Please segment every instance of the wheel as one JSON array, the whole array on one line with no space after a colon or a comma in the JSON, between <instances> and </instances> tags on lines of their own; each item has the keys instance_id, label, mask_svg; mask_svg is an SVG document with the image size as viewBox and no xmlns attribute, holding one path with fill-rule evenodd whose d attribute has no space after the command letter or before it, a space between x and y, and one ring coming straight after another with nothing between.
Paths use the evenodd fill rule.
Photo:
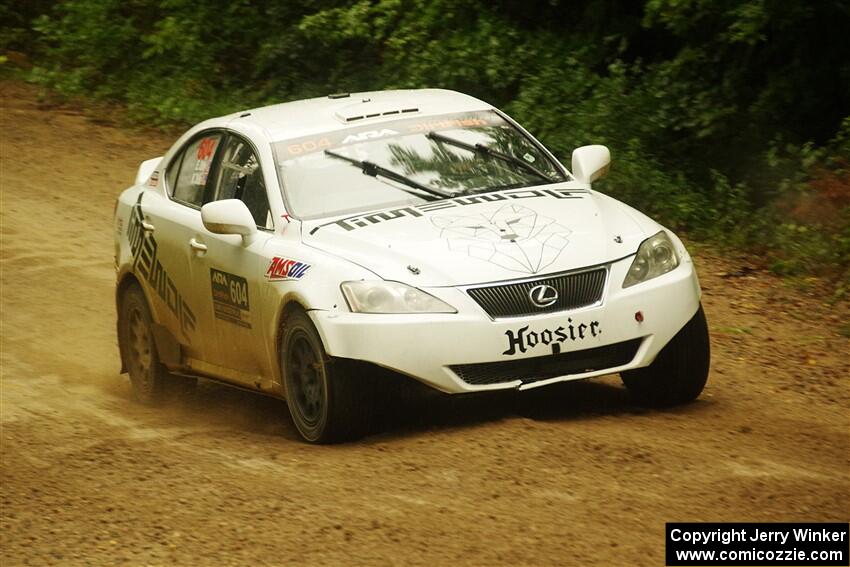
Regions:
<instances>
[{"instance_id":1,"label":"wheel","mask_svg":"<svg viewBox=\"0 0 850 567\"><path fill-rule=\"evenodd\" d=\"M125 291L121 299L118 323L119 346L131 383L134 396L140 402L151 405L162 401L165 393L166 371L159 362L151 328L152 318L144 295L138 286L133 285Z\"/></svg>"},{"instance_id":2,"label":"wheel","mask_svg":"<svg viewBox=\"0 0 850 567\"><path fill-rule=\"evenodd\" d=\"M707 381L710 363L710 349L708 327L703 309L701 304L696 314L659 353L654 362L647 367L621 373L621 379L634 398L641 404L658 407L672 406L692 401L700 395Z\"/></svg>"},{"instance_id":3,"label":"wheel","mask_svg":"<svg viewBox=\"0 0 850 567\"><path fill-rule=\"evenodd\" d=\"M150 405L158 404L171 395L182 395L192 390L196 382L195 379L172 376L159 361L151 329L152 319L147 302L141 289L134 284L126 290L121 299L118 322L119 347L130 379L134 396L139 402Z\"/></svg>"},{"instance_id":4,"label":"wheel","mask_svg":"<svg viewBox=\"0 0 850 567\"><path fill-rule=\"evenodd\" d=\"M357 438L365 433L368 425L371 394L367 377L356 375L353 371L355 366L342 359L335 359L327 355L318 332L305 312L298 309L287 314L281 336L280 363L282 370L287 402L293 422L303 438L310 443L333 443Z\"/></svg>"}]
</instances>

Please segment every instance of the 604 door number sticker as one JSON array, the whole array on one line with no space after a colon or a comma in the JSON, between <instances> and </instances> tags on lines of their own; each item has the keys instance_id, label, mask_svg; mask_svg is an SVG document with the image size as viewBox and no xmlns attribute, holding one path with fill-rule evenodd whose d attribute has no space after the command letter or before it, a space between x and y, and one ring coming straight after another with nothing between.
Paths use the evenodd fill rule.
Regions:
<instances>
[{"instance_id":1,"label":"604 door number sticker","mask_svg":"<svg viewBox=\"0 0 850 567\"><path fill-rule=\"evenodd\" d=\"M239 276L211 268L210 272L213 304L215 317L224 321L246 328L251 329L250 316L250 309L247 280Z\"/></svg>"}]
</instances>

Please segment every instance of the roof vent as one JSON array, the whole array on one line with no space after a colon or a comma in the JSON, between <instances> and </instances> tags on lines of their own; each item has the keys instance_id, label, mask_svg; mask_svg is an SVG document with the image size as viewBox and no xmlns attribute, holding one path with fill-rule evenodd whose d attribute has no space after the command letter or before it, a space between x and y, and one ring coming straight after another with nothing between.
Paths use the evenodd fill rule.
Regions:
<instances>
[{"instance_id":1,"label":"roof vent","mask_svg":"<svg viewBox=\"0 0 850 567\"><path fill-rule=\"evenodd\" d=\"M375 102L369 101L355 104L339 109L336 113L336 117L341 121L345 123L349 123L372 118L418 112L420 108L413 106L403 105L396 101L385 101Z\"/></svg>"},{"instance_id":2,"label":"roof vent","mask_svg":"<svg viewBox=\"0 0 850 567\"><path fill-rule=\"evenodd\" d=\"M327 95L328 100L329 99L339 99L346 98L351 96L350 93L334 93Z\"/></svg>"}]
</instances>

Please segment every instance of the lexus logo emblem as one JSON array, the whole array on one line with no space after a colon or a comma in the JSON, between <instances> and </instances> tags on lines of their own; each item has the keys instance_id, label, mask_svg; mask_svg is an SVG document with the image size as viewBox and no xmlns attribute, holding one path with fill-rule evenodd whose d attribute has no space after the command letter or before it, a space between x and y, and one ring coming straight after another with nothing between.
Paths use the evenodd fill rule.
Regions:
<instances>
[{"instance_id":1,"label":"lexus logo emblem","mask_svg":"<svg viewBox=\"0 0 850 567\"><path fill-rule=\"evenodd\" d=\"M542 308L553 305L558 299L559 295L557 290L552 286L544 284L540 284L530 289L528 294L529 298L533 305Z\"/></svg>"}]
</instances>

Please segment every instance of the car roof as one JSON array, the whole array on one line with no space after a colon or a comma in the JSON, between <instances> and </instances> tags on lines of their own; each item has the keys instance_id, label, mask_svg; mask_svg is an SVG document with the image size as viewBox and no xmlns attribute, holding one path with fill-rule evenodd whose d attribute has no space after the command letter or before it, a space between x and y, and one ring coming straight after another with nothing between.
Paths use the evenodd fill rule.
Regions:
<instances>
[{"instance_id":1,"label":"car roof","mask_svg":"<svg viewBox=\"0 0 850 567\"><path fill-rule=\"evenodd\" d=\"M392 90L349 93L283 103L241 111L221 118L230 128L236 126L241 122L246 125L252 124L263 128L272 142L325 132L340 130L350 127L381 123L405 117L430 116L451 113L491 110L492 106L473 97L453 91L440 89L418 89L414 90Z\"/></svg>"}]
</instances>

